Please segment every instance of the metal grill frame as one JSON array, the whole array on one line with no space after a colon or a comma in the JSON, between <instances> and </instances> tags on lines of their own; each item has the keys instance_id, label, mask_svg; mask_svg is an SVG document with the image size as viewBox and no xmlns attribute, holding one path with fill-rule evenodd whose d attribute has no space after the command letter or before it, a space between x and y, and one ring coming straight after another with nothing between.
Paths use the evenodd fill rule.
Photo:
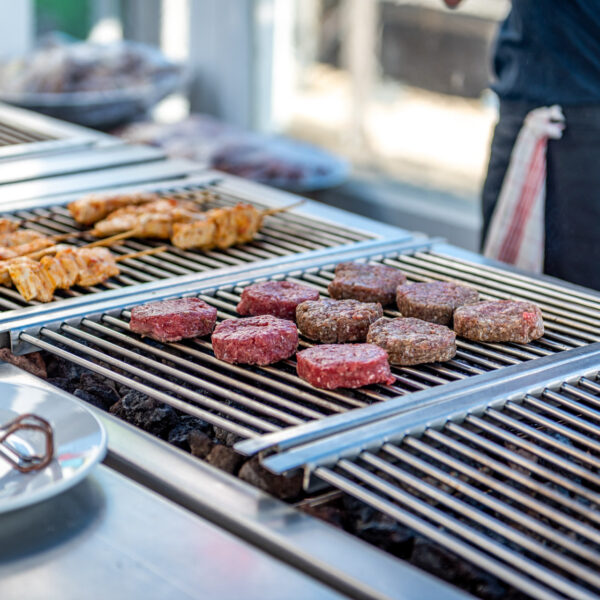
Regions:
<instances>
[{"instance_id":1,"label":"metal grill frame","mask_svg":"<svg viewBox=\"0 0 600 600\"><path fill-rule=\"evenodd\" d=\"M161 279L147 283L142 283L51 302L47 304L20 308L0 313L0 323L14 323L16 328L23 318L37 320L43 323L55 313L66 315L63 309L71 306L76 314L86 314L86 310L94 311L93 304L106 301L122 306L125 298L144 294L148 297L158 297L167 290L178 290L180 294L188 293L200 283L225 274L253 273L255 269L275 269L279 265L291 265L310 257L314 262L325 256L341 252L346 248L367 250L373 247L377 248L385 241L394 240L392 248L412 239L425 240L424 236L415 236L401 229L376 222L370 219L356 216L311 200L306 200L305 204L289 213L296 218L305 217L326 227L330 224L336 228L366 239L314 250L308 250L274 258L257 258L253 263L246 263ZM240 201L255 203L271 208L287 206L298 201L298 196L272 189L213 171L208 171L188 178L148 183L141 185L100 189L96 192L125 193L139 191L154 191L209 186L216 192L233 196ZM72 194L3 203L1 207L4 215L47 208L58 205L62 206L79 197L81 193Z\"/></svg>"},{"instance_id":2,"label":"metal grill frame","mask_svg":"<svg viewBox=\"0 0 600 600\"><path fill-rule=\"evenodd\" d=\"M23 158L69 152L76 152L96 146L111 146L124 144L121 140L112 136L58 120L6 104L0 102L0 125L5 124L16 132L15 142L0 146L0 161L9 161Z\"/></svg>"},{"instance_id":3,"label":"metal grill frame","mask_svg":"<svg viewBox=\"0 0 600 600\"><path fill-rule=\"evenodd\" d=\"M443 373L462 365L431 367L439 379L421 387L422 391L413 391L400 381L395 385L364 391L354 399L336 393L336 399L347 406L315 416L309 408L302 408L302 403L308 401L312 408L319 406L319 395L326 392L316 390L312 397L303 399L294 388L306 384L296 378L290 379L277 367L274 380L263 382L272 392L260 392L260 378L253 376L250 389L239 377L249 377L243 369L219 375L216 370L211 378L228 389L236 390L235 379L244 391L242 397L231 392L217 392L218 398L228 397L251 413L243 416L231 409L231 423L218 416L218 408L212 400L200 399L197 394L177 388L169 379L153 379L148 375L148 381L176 394L178 389L188 400L217 411L216 416L197 409L194 404L184 405L176 397L155 391L143 383L130 382L130 386L249 439L237 445L237 450L249 455L271 448L281 450L293 448L273 458L285 461L290 455L295 462L284 469L302 466L306 461L293 450L298 446L302 449L307 443L324 438L326 441L344 431L386 418L391 415L406 413L424 407L443 403L449 398L457 398L469 390L479 389L483 394L503 382L518 379L534 368L530 365L559 362L574 351L559 348L559 352L534 361L534 353L525 353L525 361L503 367L501 362L491 366L493 370L484 373L482 369L472 370L471 375L441 379ZM311 273L319 273L322 267L329 268L340 260L375 259L400 263L423 251L437 248L431 240L423 242L383 243L383 247L389 251L381 253L381 245L366 252L364 249L350 248L344 252L324 255L316 260L305 257L287 264L278 264L276 268L264 265L241 278L239 272L214 277L200 283L188 282L182 286L157 289L150 297L147 293L79 306L76 311L72 307L33 319L0 323L0 341L6 345L12 342L12 350L21 353L44 348L127 385L127 378L116 374L121 368L130 371L129 377L139 375L145 371L136 370L112 359L111 353L135 360L135 353L130 353L136 345L143 358L145 351L155 355L154 361L144 358L138 361L143 368L155 369L168 375L171 367L164 367L157 362L160 353L134 339L126 343L128 338L113 335L109 329L103 329L105 323L120 330L128 327L121 321L121 313L134 305L162 298L199 295L210 302L214 293L214 302L218 308L221 302L223 310L233 312L238 296L229 299L227 305L218 299L220 294L227 300L227 290L265 278L302 275L309 277ZM172 348L181 352L181 359L171 358L166 362L189 367L194 374L210 367L211 359L197 353L203 346L211 347L201 340L197 349L176 344ZM282 424L274 426L251 416L253 410L259 408L254 397L263 395L268 402L256 414L265 417L277 418ZM477 361L479 354L489 351L483 346L465 344L465 361ZM292 393L291 415L283 415L272 407L285 407L287 400L278 400L271 393ZM203 384L182 373L175 378L210 391L212 384ZM428 370L401 368L417 378L428 377ZM61 350L55 345L64 343L73 349L82 351L85 357L78 359L77 353ZM101 350L97 352L72 343L84 339ZM91 356L113 366L107 370L88 362ZM491 352L510 359L510 345ZM275 380L283 376L287 384L277 387ZM107 341L111 339L121 346L112 346ZM247 428L250 424L259 431L249 431ZM514 349L517 354L523 354L522 350ZM75 341L64 335L75 336ZM193 362L198 359L199 365L196 367ZM600 310L595 309L600 318Z\"/></svg>"},{"instance_id":4,"label":"metal grill frame","mask_svg":"<svg viewBox=\"0 0 600 600\"><path fill-rule=\"evenodd\" d=\"M600 406L600 343L563 353L560 361L543 359L519 377L507 378L490 386L476 386L460 395L447 397L443 402L382 420L263 459L263 466L278 474L303 465L307 489L315 482L332 486L363 501L451 551L536 598L552 599L567 598L590 600L600 598L600 578L592 565L600 565L600 514L596 507L600 503L599 444L598 440L600 412L576 403L568 394ZM552 401L571 408L570 413L553 406ZM587 420L577 416L577 410L587 410ZM529 475L514 466L517 462ZM581 448L595 449L594 455Z\"/></svg>"}]
</instances>

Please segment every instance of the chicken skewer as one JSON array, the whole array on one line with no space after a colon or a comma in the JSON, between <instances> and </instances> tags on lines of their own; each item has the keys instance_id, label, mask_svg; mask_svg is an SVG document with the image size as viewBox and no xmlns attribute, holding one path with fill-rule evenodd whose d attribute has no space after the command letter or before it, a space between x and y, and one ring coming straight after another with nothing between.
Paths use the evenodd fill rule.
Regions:
<instances>
[{"instance_id":1,"label":"chicken skewer","mask_svg":"<svg viewBox=\"0 0 600 600\"><path fill-rule=\"evenodd\" d=\"M170 239L175 246L184 249L209 249L215 247L224 248L251 241L259 230L266 216L289 210L305 201L290 206L262 211L251 205L240 203L232 207L217 208L204 212L195 211L186 206L178 206L170 210L168 205L157 203L135 207L127 207L116 211L103 220L97 223L91 233L99 237L127 229L136 229L138 237L150 237L164 239ZM151 212L152 205L159 207L157 212Z\"/></svg>"},{"instance_id":2,"label":"chicken skewer","mask_svg":"<svg viewBox=\"0 0 600 600\"><path fill-rule=\"evenodd\" d=\"M44 302L50 302L53 298L55 289L68 289L76 285L87 287L99 284L120 273L117 263L127 259L137 258L141 256L159 253L165 250L165 246L127 254L116 257L105 247L84 247L80 248L65 246L58 249L54 256L46 255L39 261L26 257L13 261L8 267L8 273L17 290L27 302L34 299Z\"/></svg>"},{"instance_id":3,"label":"chicken skewer","mask_svg":"<svg viewBox=\"0 0 600 600\"><path fill-rule=\"evenodd\" d=\"M46 255L56 253L58 249L67 247L69 246L56 246L53 241L48 244L44 244L41 248L34 248L28 245L25 249L16 256L2 257L0 252L0 257L5 259L0 261L0 284L10 288L12 281L9 272L9 267L12 263L22 261L25 257L33 260L40 259ZM129 231L87 244L83 248L93 248L99 246L108 246L113 244L118 241L134 236L136 231Z\"/></svg>"},{"instance_id":4,"label":"chicken skewer","mask_svg":"<svg viewBox=\"0 0 600 600\"><path fill-rule=\"evenodd\" d=\"M67 233L48 236L33 230L24 229L14 231L7 233L0 233L0 260L4 260L21 256L55 245L58 242L71 238L80 237L87 232L81 232Z\"/></svg>"},{"instance_id":5,"label":"chicken skewer","mask_svg":"<svg viewBox=\"0 0 600 600\"><path fill-rule=\"evenodd\" d=\"M123 231L134 229L138 230L139 237L150 237L167 239L171 236L173 223L183 221L187 222L196 219L202 218L205 213L201 211L197 203L192 201L184 201L164 198L141 205L134 206L132 205L123 207L114 211L104 219L96 223L91 233L97 237L103 237Z\"/></svg>"},{"instance_id":6,"label":"chicken skewer","mask_svg":"<svg viewBox=\"0 0 600 600\"><path fill-rule=\"evenodd\" d=\"M239 203L232 207L213 209L207 212L204 219L187 222L174 223L171 239L172 244L181 249L199 249L208 250L216 247L222 249L252 241L262 226L264 217L287 211L304 203L303 200L287 207L263 210L258 209L252 205Z\"/></svg>"},{"instance_id":7,"label":"chicken skewer","mask_svg":"<svg viewBox=\"0 0 600 600\"><path fill-rule=\"evenodd\" d=\"M90 194L76 200L67 206L74 220L83 225L90 225L96 223L115 211L122 208L148 204L162 200L168 200L175 203L183 204L187 203L197 205L206 201L209 195L205 194L193 201L182 201L171 198L165 199L158 194L153 192L138 192L136 193L114 194Z\"/></svg>"}]
</instances>

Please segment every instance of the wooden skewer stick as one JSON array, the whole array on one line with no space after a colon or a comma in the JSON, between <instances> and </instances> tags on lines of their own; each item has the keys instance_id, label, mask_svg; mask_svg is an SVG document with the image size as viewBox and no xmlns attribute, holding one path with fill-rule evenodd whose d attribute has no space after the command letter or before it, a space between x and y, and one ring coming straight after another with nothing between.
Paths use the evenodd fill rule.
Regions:
<instances>
[{"instance_id":1,"label":"wooden skewer stick","mask_svg":"<svg viewBox=\"0 0 600 600\"><path fill-rule=\"evenodd\" d=\"M43 249L26 254L21 256L0 261L0 275L7 270L10 263L16 259L26 257L35 260L47 255L55 253L59 250L59 246L55 245ZM83 245L79 248L90 248L100 246L108 246L116 242L136 235L138 231L132 230L130 231L121 233L116 235Z\"/></svg>"},{"instance_id":2,"label":"wooden skewer stick","mask_svg":"<svg viewBox=\"0 0 600 600\"><path fill-rule=\"evenodd\" d=\"M283 212L285 212L302 205L306 202L306 198L285 207L274 208L261 211L263 216L269 216Z\"/></svg>"},{"instance_id":3,"label":"wooden skewer stick","mask_svg":"<svg viewBox=\"0 0 600 600\"><path fill-rule=\"evenodd\" d=\"M119 233L109 237L100 239L85 245L87 248L102 246L109 246L121 240L129 238L134 237L138 234L138 230L130 230L128 231Z\"/></svg>"},{"instance_id":4,"label":"wooden skewer stick","mask_svg":"<svg viewBox=\"0 0 600 600\"><path fill-rule=\"evenodd\" d=\"M147 250L140 251L119 256L115 259L115 262L120 262L127 259L131 259L138 258L142 256L151 255L159 253L164 251L169 248L165 245L154 248L146 249Z\"/></svg>"},{"instance_id":5,"label":"wooden skewer stick","mask_svg":"<svg viewBox=\"0 0 600 600\"><path fill-rule=\"evenodd\" d=\"M49 236L47 237L53 241L58 242L72 238L77 238L81 237L90 232L86 231L77 231L75 232L59 234Z\"/></svg>"}]
</instances>

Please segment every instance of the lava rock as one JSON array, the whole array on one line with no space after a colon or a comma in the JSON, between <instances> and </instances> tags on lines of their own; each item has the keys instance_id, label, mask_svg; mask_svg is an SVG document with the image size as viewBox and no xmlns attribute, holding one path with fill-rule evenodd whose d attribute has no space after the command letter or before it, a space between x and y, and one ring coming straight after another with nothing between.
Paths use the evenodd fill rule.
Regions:
<instances>
[{"instance_id":1,"label":"lava rock","mask_svg":"<svg viewBox=\"0 0 600 600\"><path fill-rule=\"evenodd\" d=\"M72 393L77 389L78 384L74 381L66 378L60 377L52 377L54 378L49 377L47 381L53 385L65 391Z\"/></svg>"},{"instance_id":2,"label":"lava rock","mask_svg":"<svg viewBox=\"0 0 600 600\"><path fill-rule=\"evenodd\" d=\"M70 381L78 382L82 374L90 372L88 370L74 363L58 358L51 354L44 352L43 357L46 362L47 373L49 378L58 378Z\"/></svg>"},{"instance_id":3,"label":"lava rock","mask_svg":"<svg viewBox=\"0 0 600 600\"><path fill-rule=\"evenodd\" d=\"M206 432L210 430L210 425L199 418L188 415L184 415L179 418L179 422L175 426L168 434L167 440L174 445L187 451L191 450L190 449L189 437L192 431Z\"/></svg>"},{"instance_id":4,"label":"lava rock","mask_svg":"<svg viewBox=\"0 0 600 600\"><path fill-rule=\"evenodd\" d=\"M238 476L247 482L281 499L289 500L298 497L302 491L302 473L290 477L274 475L260 465L258 457L256 455L246 462L240 470Z\"/></svg>"},{"instance_id":5,"label":"lava rock","mask_svg":"<svg viewBox=\"0 0 600 600\"><path fill-rule=\"evenodd\" d=\"M496 578L488 574L442 547L419 536L415 541L410 563L438 577L456 585L462 589L484 600L524 600L528 597L505 585Z\"/></svg>"},{"instance_id":6,"label":"lava rock","mask_svg":"<svg viewBox=\"0 0 600 600\"><path fill-rule=\"evenodd\" d=\"M74 394L78 397L85 399L84 395L93 397L93 400L87 400L95 406L107 410L120 399L114 385L111 382L100 376L93 373L83 373L80 378L79 387L78 391L85 394Z\"/></svg>"},{"instance_id":7,"label":"lava rock","mask_svg":"<svg viewBox=\"0 0 600 600\"><path fill-rule=\"evenodd\" d=\"M217 442L219 442L227 446L232 447L235 443L241 439L239 436L215 425L214 430L214 436Z\"/></svg>"},{"instance_id":8,"label":"lava rock","mask_svg":"<svg viewBox=\"0 0 600 600\"><path fill-rule=\"evenodd\" d=\"M195 429L189 432L188 441L189 447L192 455L201 458L205 458L211 451L214 445L210 437L205 433L199 430Z\"/></svg>"},{"instance_id":9,"label":"lava rock","mask_svg":"<svg viewBox=\"0 0 600 600\"><path fill-rule=\"evenodd\" d=\"M413 532L390 517L381 513L377 513L374 517L366 522L362 521L358 521L355 525L353 532L362 539L400 558L408 558L411 554L413 550L414 540L414 536Z\"/></svg>"},{"instance_id":10,"label":"lava rock","mask_svg":"<svg viewBox=\"0 0 600 600\"><path fill-rule=\"evenodd\" d=\"M7 362L20 368L38 377L46 379L48 375L45 362L40 352L33 352L29 354L20 356L14 354L7 348L0 348L0 361Z\"/></svg>"},{"instance_id":11,"label":"lava rock","mask_svg":"<svg viewBox=\"0 0 600 600\"><path fill-rule=\"evenodd\" d=\"M120 400L110 407L110 412L115 415L161 438L165 438L170 430L174 427L177 422L177 416L174 410L170 406L160 403L137 391L130 391Z\"/></svg>"},{"instance_id":12,"label":"lava rock","mask_svg":"<svg viewBox=\"0 0 600 600\"><path fill-rule=\"evenodd\" d=\"M243 457L230 448L221 445L214 446L205 459L208 463L220 469L232 474L235 474L243 461Z\"/></svg>"}]
</instances>

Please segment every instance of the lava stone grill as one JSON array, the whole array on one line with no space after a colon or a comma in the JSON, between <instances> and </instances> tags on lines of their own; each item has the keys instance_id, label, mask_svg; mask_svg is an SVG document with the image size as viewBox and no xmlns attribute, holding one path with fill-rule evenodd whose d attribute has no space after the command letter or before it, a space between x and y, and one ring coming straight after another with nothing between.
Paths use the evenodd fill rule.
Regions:
<instances>
[{"instance_id":1,"label":"lava stone grill","mask_svg":"<svg viewBox=\"0 0 600 600\"><path fill-rule=\"evenodd\" d=\"M170 245L160 254L125 260L119 263L120 274L97 286L75 287L68 290L57 290L55 295L57 301L195 274L226 268L241 268L249 264L271 259L279 259L307 252L312 252L375 239L373 235L341 226L336 226L318 219L291 213L281 213L266 217L263 227L252 242L223 250L217 249L209 251L182 250ZM77 233L84 229L73 220L65 205L51 205L42 207L4 213L2 217L27 220L23 225L47 235ZM160 196L182 199L204 200L206 209L234 205L248 200L220 190L217 185L208 183L165 188L156 190ZM132 238L111 246L111 251L117 256L149 249L164 245L165 240L139 240ZM14 288L0 287L0 309L8 311L41 304L37 301L26 302ZM81 246L97 238L91 236L68 239L65 243ZM257 202L250 201L259 208L269 208Z\"/></svg>"},{"instance_id":2,"label":"lava stone grill","mask_svg":"<svg viewBox=\"0 0 600 600\"><path fill-rule=\"evenodd\" d=\"M214 358L208 338L163 345L128 332L129 307L112 306L44 325L16 326L11 333L14 349L44 350L50 381L240 477L305 509L484 598L596 598L597 577L590 565L598 565L597 466L600 383L596 380L600 359L600 299L592 293L468 260L445 245L412 243L408 249L383 255L361 251L339 255L343 259L367 260L403 269L410 281L457 280L477 288L483 299L512 297L537 302L545 315L546 335L529 345L477 343L459 339L457 356L448 363L392 368L397 381L391 386L376 385L358 390L316 390L296 376L294 359L266 367L231 366ZM196 295L217 308L219 319L236 318L235 308L243 287L265 276L240 280L239 274L221 285L200 284L163 295ZM315 286L324 297L336 262L329 255L300 268L273 267L269 278L293 280ZM301 477L282 478L275 475L295 472L304 467L306 490L323 481L344 493L304 498ZM229 448L233 445L251 458L244 458ZM262 466L254 454L264 450Z\"/></svg>"}]
</instances>

